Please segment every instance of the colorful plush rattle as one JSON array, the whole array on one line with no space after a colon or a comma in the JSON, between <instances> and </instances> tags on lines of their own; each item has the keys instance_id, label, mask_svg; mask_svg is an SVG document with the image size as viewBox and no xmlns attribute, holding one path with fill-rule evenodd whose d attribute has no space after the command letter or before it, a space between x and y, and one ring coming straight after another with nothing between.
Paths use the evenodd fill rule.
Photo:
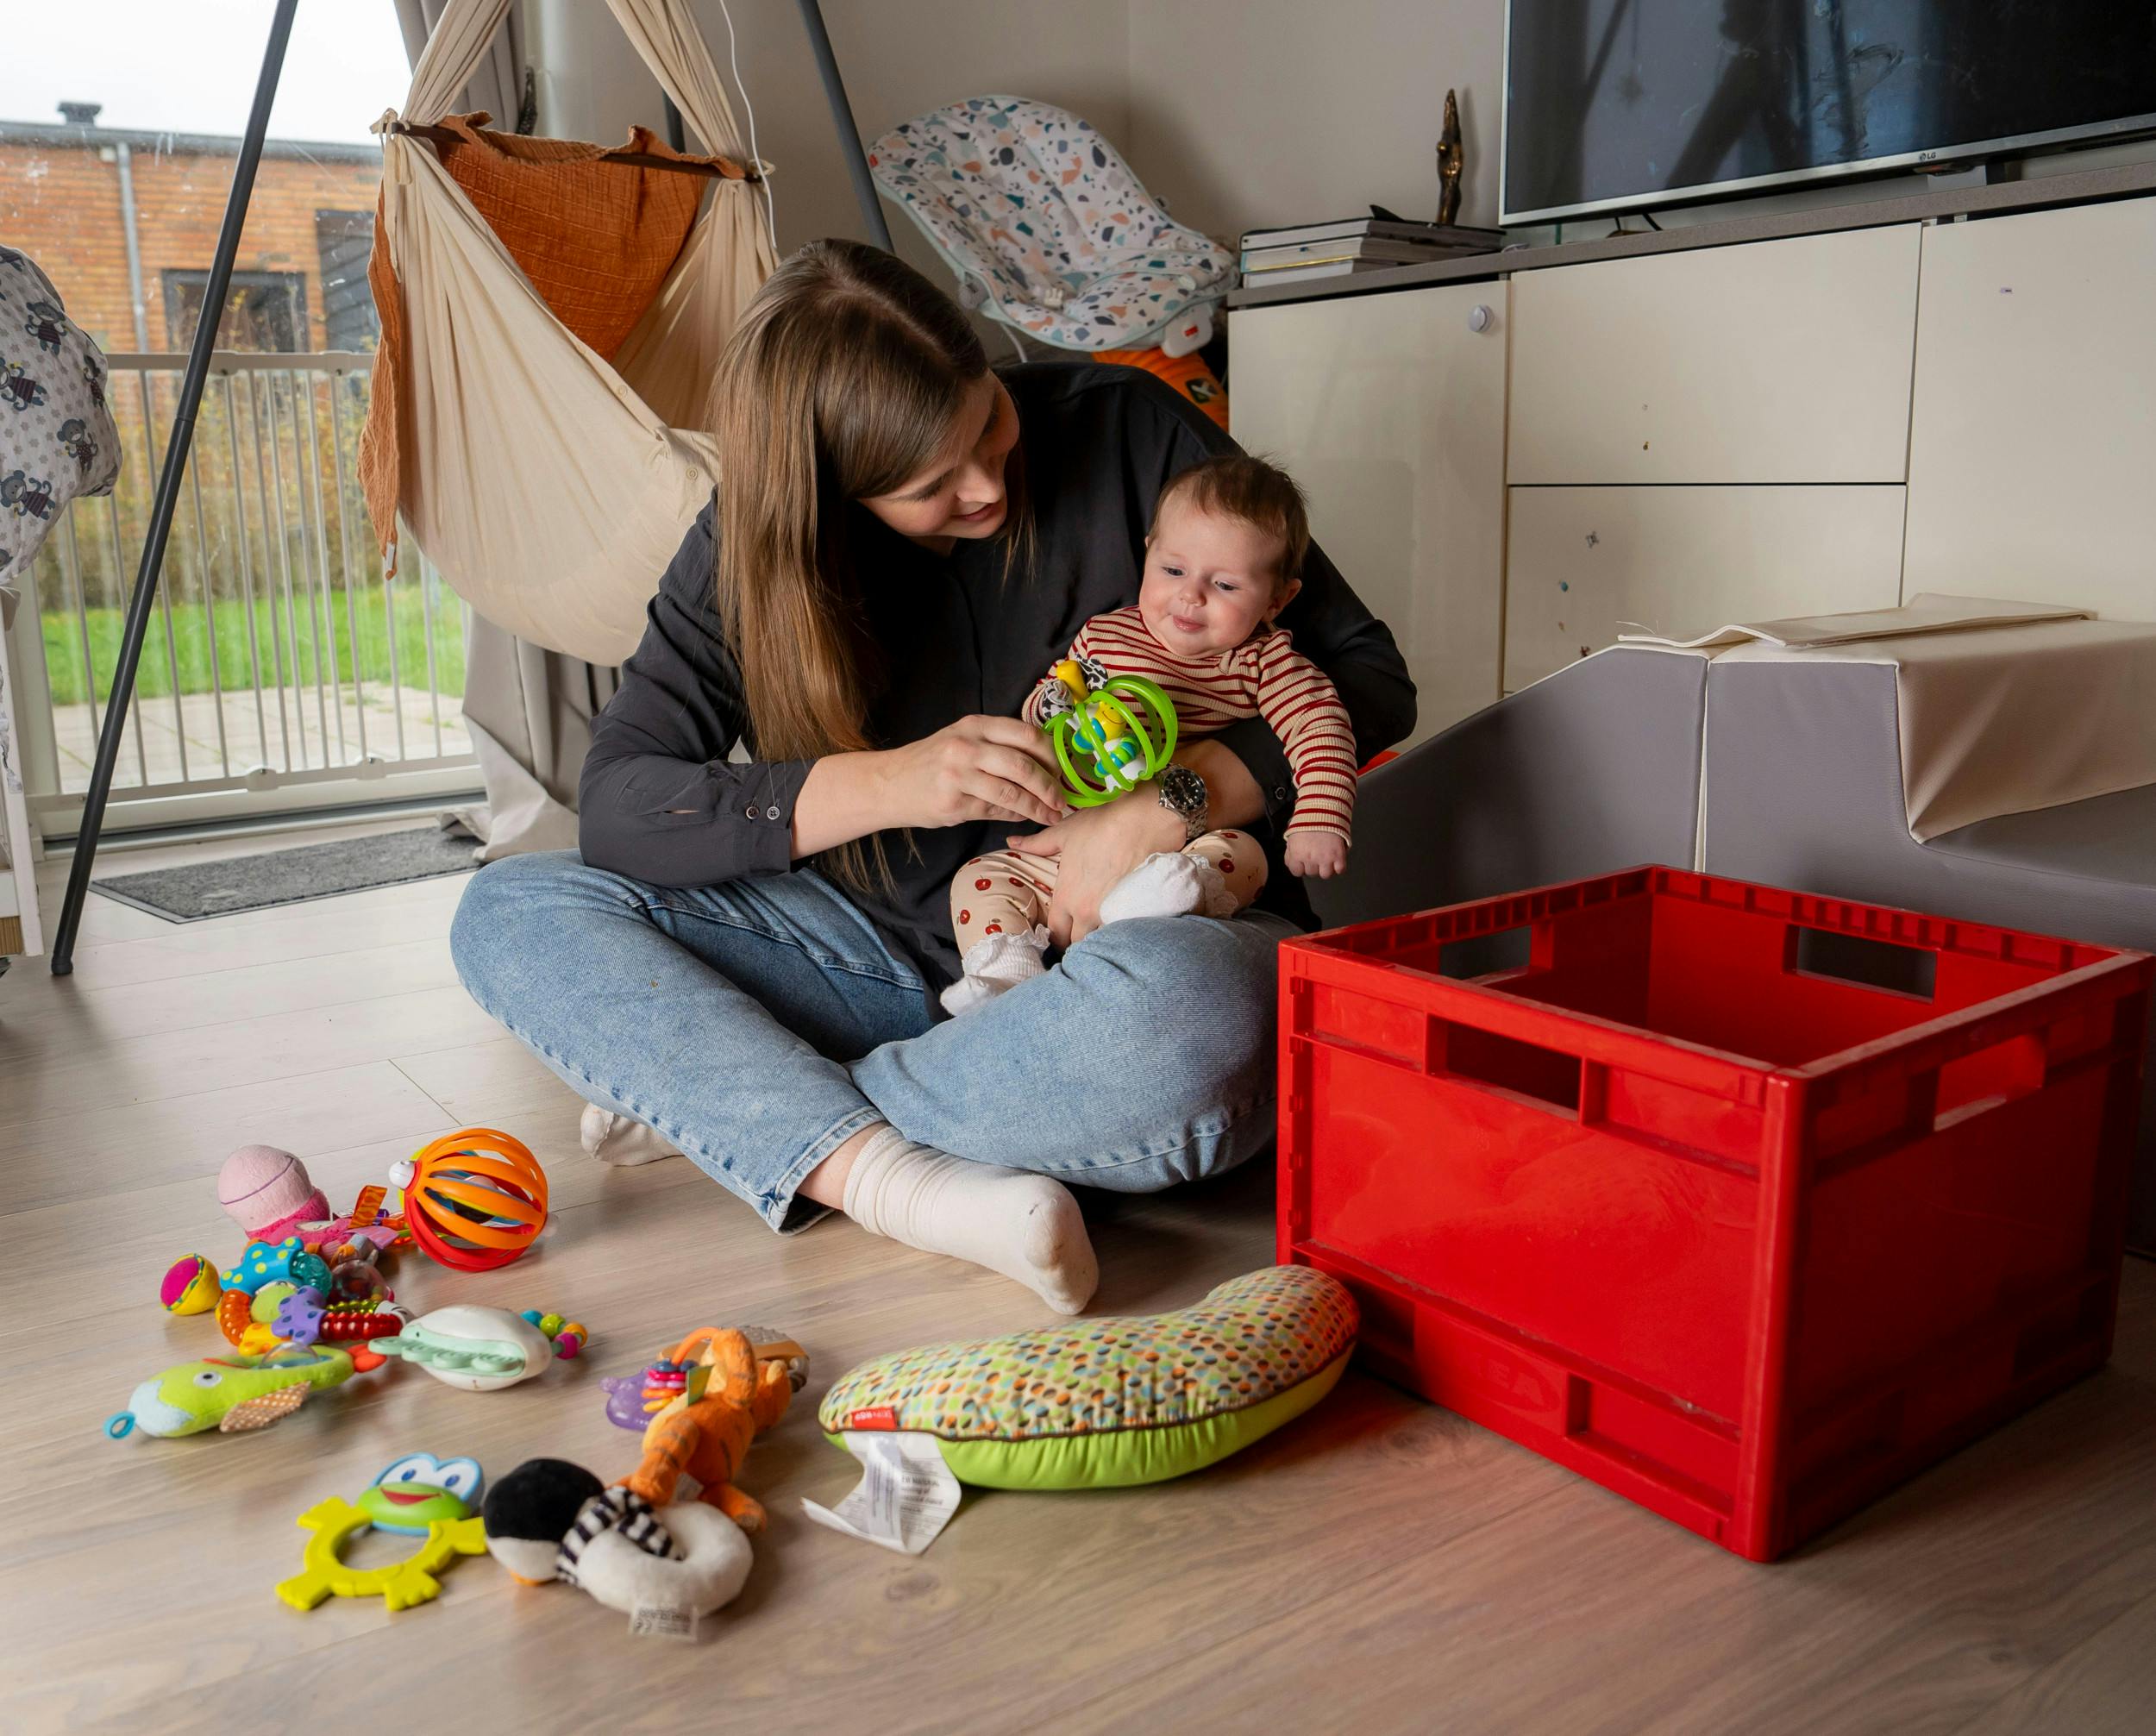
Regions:
<instances>
[{"instance_id":1,"label":"colorful plush rattle","mask_svg":"<svg viewBox=\"0 0 2156 1736\"><path fill-rule=\"evenodd\" d=\"M1068 692L1068 705L1043 724L1055 749L1072 803L1083 808L1102 805L1150 778L1170 761L1178 738L1174 704L1155 683L1139 676L1116 674L1088 687L1087 670L1074 658L1058 663L1051 673ZM1074 743L1084 764L1073 764ZM1151 733L1138 711L1150 712Z\"/></svg>"},{"instance_id":2,"label":"colorful plush rattle","mask_svg":"<svg viewBox=\"0 0 2156 1736\"><path fill-rule=\"evenodd\" d=\"M511 1263L525 1252L546 1222L548 1192L545 1173L527 1147L512 1137L492 1129L471 1128L439 1138L391 1169L391 1181L403 1191L403 1217L422 1250L441 1263L466 1271L488 1270Z\"/></svg>"}]
</instances>

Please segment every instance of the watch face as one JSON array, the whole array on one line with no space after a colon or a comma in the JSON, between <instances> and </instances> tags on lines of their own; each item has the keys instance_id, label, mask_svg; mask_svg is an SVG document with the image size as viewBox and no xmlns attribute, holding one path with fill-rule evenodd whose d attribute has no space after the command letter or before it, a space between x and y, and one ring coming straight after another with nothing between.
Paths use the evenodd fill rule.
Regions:
<instances>
[{"instance_id":1,"label":"watch face","mask_svg":"<svg viewBox=\"0 0 2156 1736\"><path fill-rule=\"evenodd\" d=\"M1209 793L1201 777L1188 768L1171 764L1159 774L1156 780L1162 804L1183 819L1191 840L1201 835L1206 829L1209 806Z\"/></svg>"}]
</instances>

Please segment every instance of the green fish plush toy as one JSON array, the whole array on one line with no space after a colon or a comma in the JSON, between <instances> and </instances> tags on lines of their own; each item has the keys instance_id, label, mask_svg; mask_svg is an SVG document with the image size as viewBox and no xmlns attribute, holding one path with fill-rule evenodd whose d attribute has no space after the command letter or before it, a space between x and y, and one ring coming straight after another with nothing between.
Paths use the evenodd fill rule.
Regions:
<instances>
[{"instance_id":1,"label":"green fish plush toy","mask_svg":"<svg viewBox=\"0 0 2156 1736\"><path fill-rule=\"evenodd\" d=\"M320 1345L307 1347L289 1346L261 1355L235 1353L179 1364L135 1389L127 1408L107 1420L104 1431L116 1440L138 1428L147 1435L170 1438L216 1428L221 1432L240 1432L266 1426L297 1408L315 1390L338 1386L356 1371L353 1356L342 1347Z\"/></svg>"}]
</instances>

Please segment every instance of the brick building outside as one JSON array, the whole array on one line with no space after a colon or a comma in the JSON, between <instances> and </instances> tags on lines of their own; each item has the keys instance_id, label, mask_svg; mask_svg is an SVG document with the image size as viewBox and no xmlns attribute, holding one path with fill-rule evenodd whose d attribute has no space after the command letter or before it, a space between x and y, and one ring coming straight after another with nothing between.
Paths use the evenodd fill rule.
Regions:
<instances>
[{"instance_id":1,"label":"brick building outside","mask_svg":"<svg viewBox=\"0 0 2156 1736\"><path fill-rule=\"evenodd\" d=\"M329 729L339 703L351 714L354 659L374 684L395 672L407 699L437 682L452 724L461 685L461 621L453 599L400 579L392 597L352 473L368 390L367 369L317 363L289 368L247 365L213 372L197 422L189 477L174 518L139 692L144 698L180 692L196 709L260 685L274 724L243 758L292 770L344 758L356 732ZM84 700L108 691L121 607L131 585L234 172L239 139L97 127L96 104L68 103L57 122L0 119L0 242L33 259L114 365L106 391L120 436L123 467L112 499L78 501L30 567L41 629L15 633L19 657L44 656L37 682L51 692L66 787L80 787L94 711ZM373 351L379 329L366 278L382 161L376 145L269 140L261 158L216 342L220 350L297 353ZM252 700L225 718L235 743L260 731ZM194 743L197 761L219 761L221 736ZM172 774L151 743L147 781ZM186 715L207 732L215 710ZM0 359L14 354L9 334L0 330Z\"/></svg>"},{"instance_id":2,"label":"brick building outside","mask_svg":"<svg viewBox=\"0 0 2156 1736\"><path fill-rule=\"evenodd\" d=\"M0 119L0 241L29 254L60 288L70 314L109 352L184 350L191 342L233 171L237 138L110 129L95 125L96 104L69 103L60 124ZM381 166L376 146L270 140L264 148L218 347L249 350L371 349L377 329L364 278Z\"/></svg>"},{"instance_id":3,"label":"brick building outside","mask_svg":"<svg viewBox=\"0 0 2156 1736\"><path fill-rule=\"evenodd\" d=\"M182 354L191 345L235 167L238 138L99 128L96 103L64 103L59 124L0 119L0 243L27 254L54 283L70 315L111 358L146 353L160 360L136 373L117 364L107 391L124 455L113 517L91 511L71 556L80 573L66 579L89 605L117 601L147 525L153 485L177 402ZM381 166L377 146L270 140L263 148L216 347L249 352L372 351L379 330L366 277ZM215 591L230 591L247 493L260 540L281 511L288 527L310 511L316 479L336 479L339 433L349 450L365 412L366 379L298 373L214 378L201 408L192 459L212 518L229 505L222 539L204 523L205 579ZM340 538L347 508L341 486L327 488L322 515ZM198 538L187 514L173 530L183 555ZM303 429L313 428L317 452L304 451ZM263 561L285 559L263 541ZM9 354L9 334L0 331L0 358ZM62 551L48 540L46 565Z\"/></svg>"}]
</instances>

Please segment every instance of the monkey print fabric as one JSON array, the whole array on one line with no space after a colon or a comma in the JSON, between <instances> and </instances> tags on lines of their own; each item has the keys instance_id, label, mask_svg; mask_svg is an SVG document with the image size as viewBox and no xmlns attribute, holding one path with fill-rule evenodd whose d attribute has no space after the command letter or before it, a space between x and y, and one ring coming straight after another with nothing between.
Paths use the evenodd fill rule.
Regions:
<instances>
[{"instance_id":1,"label":"monkey print fabric","mask_svg":"<svg viewBox=\"0 0 2156 1736\"><path fill-rule=\"evenodd\" d=\"M27 255L0 244L0 586L18 586L23 571L70 500L78 495L110 492L120 466L120 440L107 406L105 360L94 342L66 316L59 292Z\"/></svg>"}]
</instances>

